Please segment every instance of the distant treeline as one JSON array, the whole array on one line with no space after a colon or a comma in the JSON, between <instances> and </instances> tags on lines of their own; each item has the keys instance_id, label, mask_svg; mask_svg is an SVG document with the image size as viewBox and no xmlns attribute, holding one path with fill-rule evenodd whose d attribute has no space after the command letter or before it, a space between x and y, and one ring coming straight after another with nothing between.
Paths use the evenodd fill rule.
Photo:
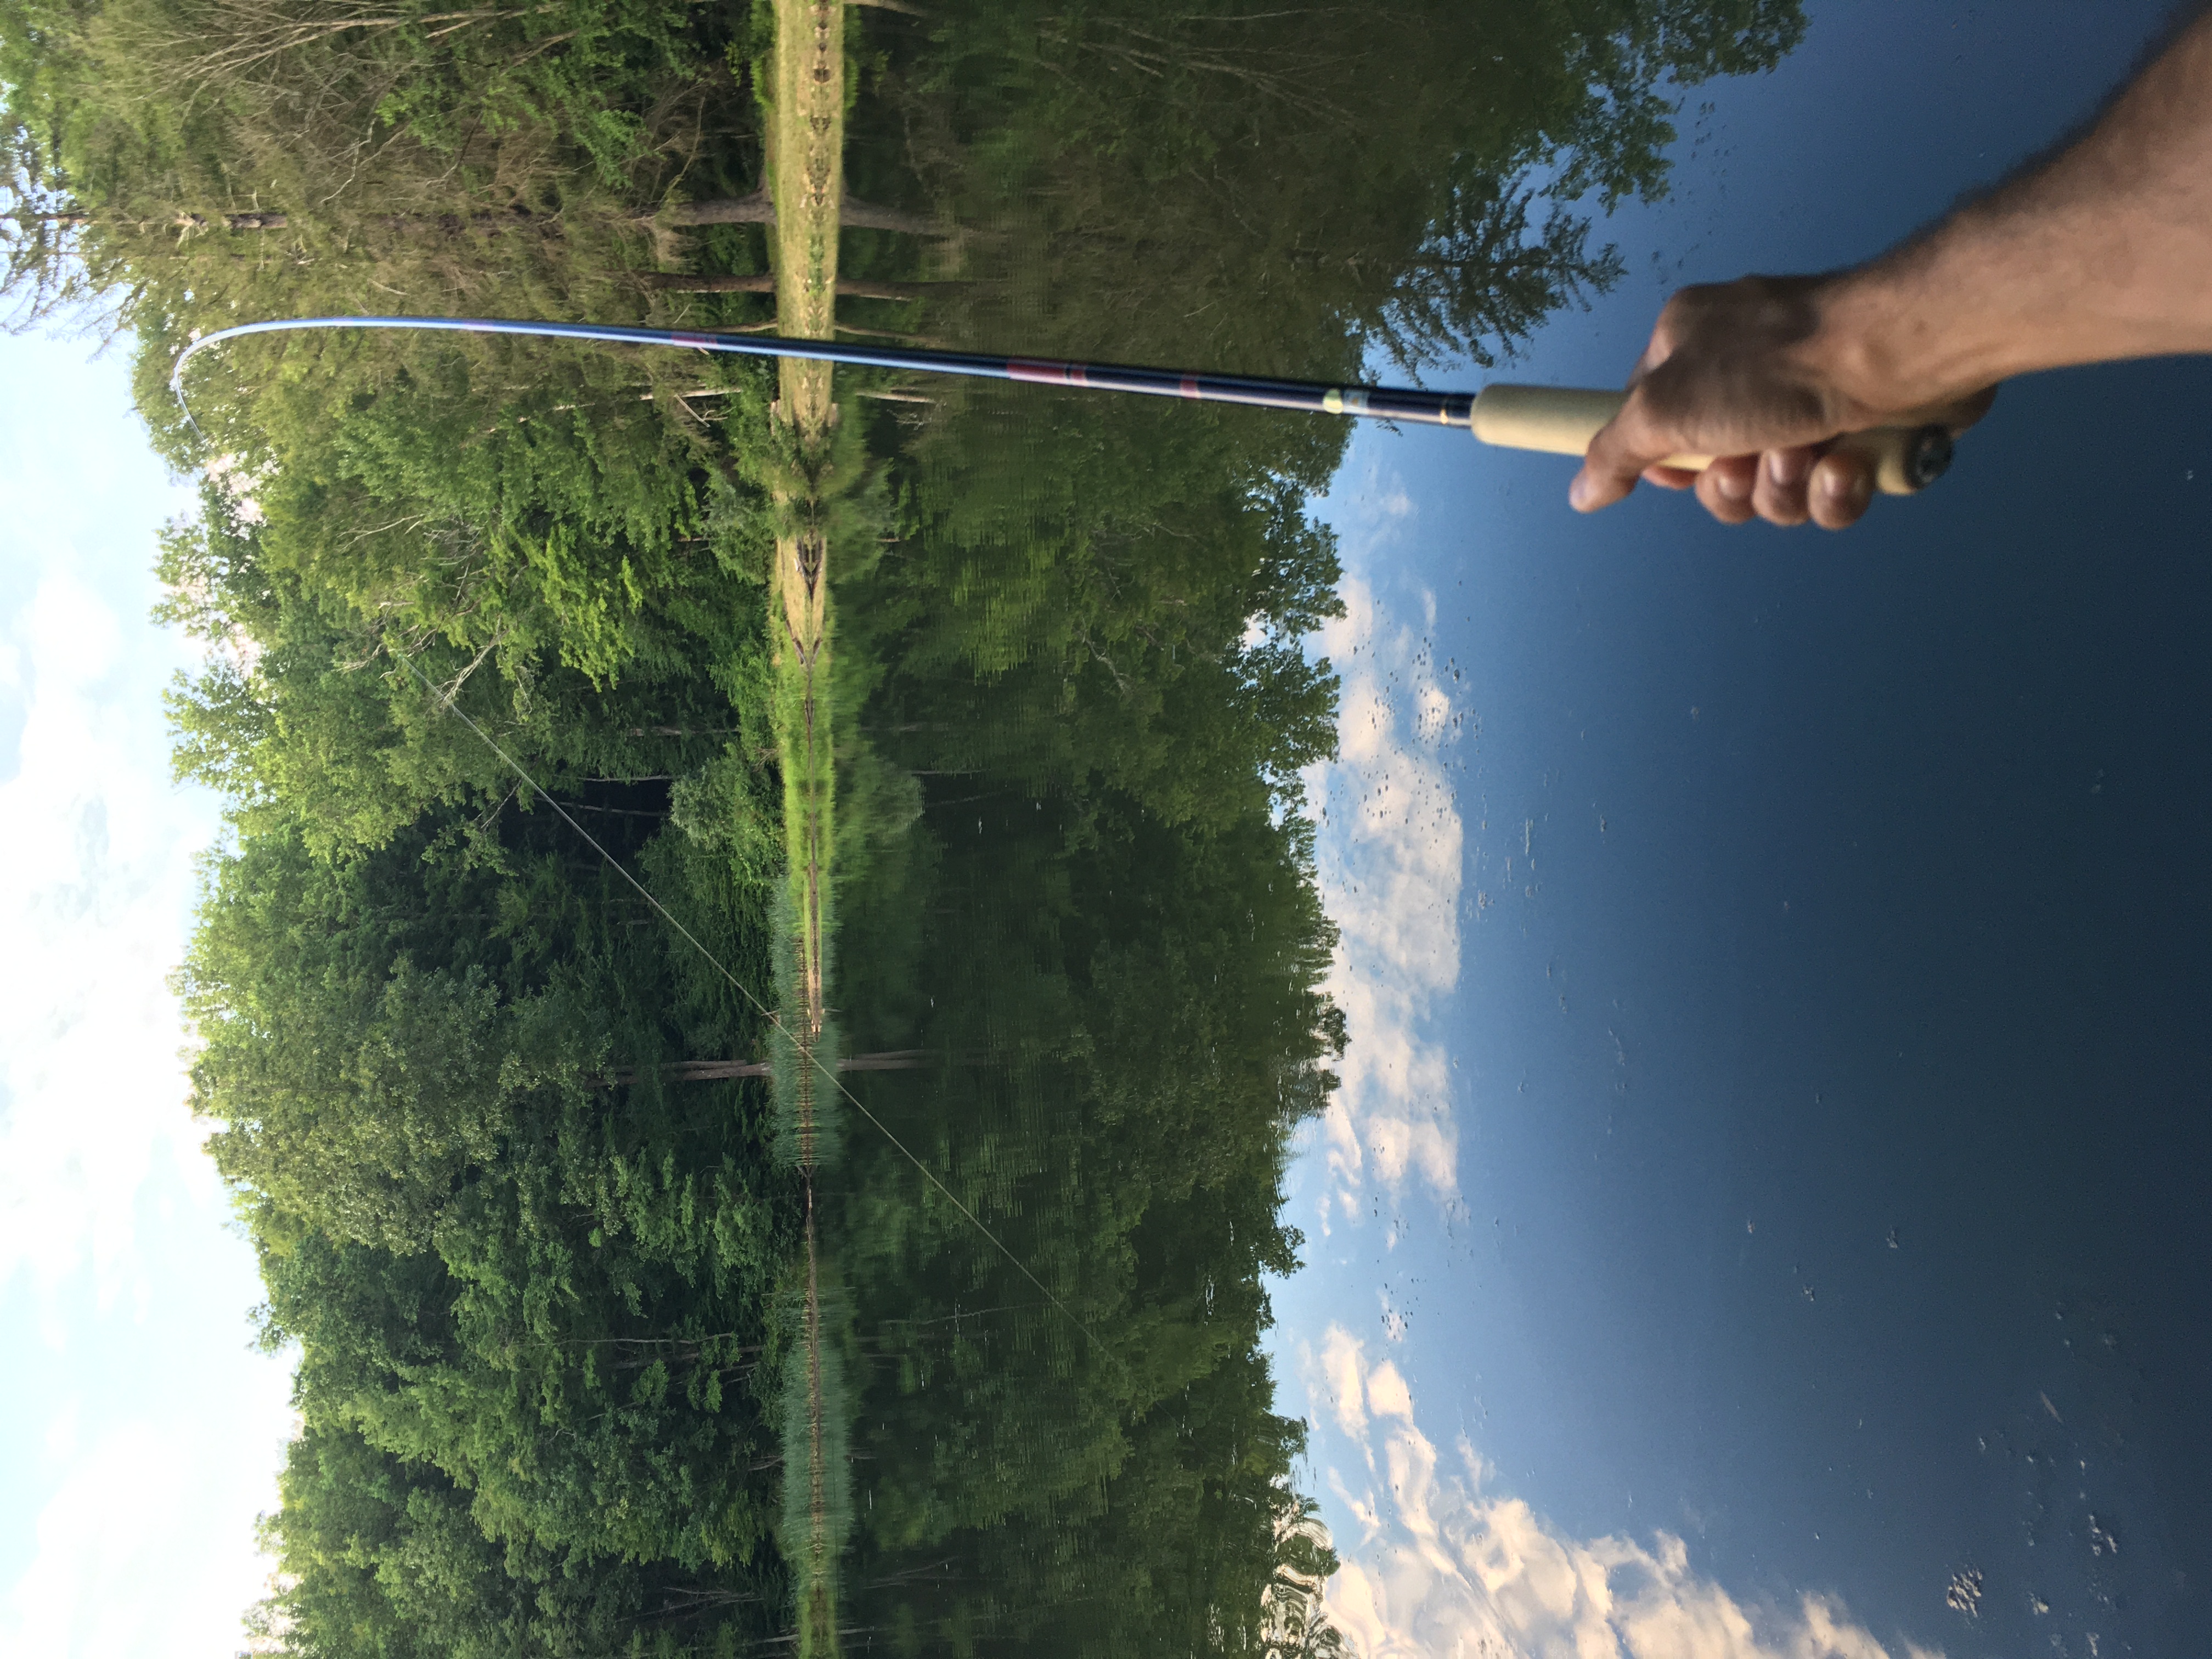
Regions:
<instances>
[{"instance_id":1,"label":"distant treeline","mask_svg":"<svg viewBox=\"0 0 2212 1659\"><path fill-rule=\"evenodd\" d=\"M160 550L170 614L210 647L173 700L179 773L220 792L229 817L179 982L198 1038L194 1097L263 1266L264 1340L297 1352L300 1435L266 1530L280 1587L252 1617L273 1649L318 1659L761 1653L795 1643L784 1465L805 1200L762 1076L687 1080L680 1061L776 1061L769 1021L792 929L769 579L793 457L772 375L726 360L516 341L339 333L240 341L195 362L189 426L165 386L181 344L232 321L337 311L471 313L764 326L774 7L573 0L456 9L446 0L0 0L8 297L20 322L95 318L134 333L142 409L164 455L205 480L202 512ZM1341 428L1269 415L841 374L835 454L835 948L827 995L846 1054L917 1053L910 1070L841 1073L872 1115L834 1111L817 1193L832 1300L844 1643L916 1653L1325 1653L1337 1640L1313 1605L1334 1561L1293 1480L1303 1429L1275 1407L1265 1277L1296 1261L1279 1197L1291 1132L1324 1103L1340 1036L1297 777L1334 749L1335 678L1300 641L1335 606L1336 550L1304 507L1340 459ZM839 325L939 341L1349 379L1370 357L1492 356L1616 270L1589 204L1661 188L1671 86L1771 64L1802 31L1795 4L1587 0L1358 8L926 0L845 9L848 155ZM689 944L550 809L556 801L696 938Z\"/></svg>"}]
</instances>

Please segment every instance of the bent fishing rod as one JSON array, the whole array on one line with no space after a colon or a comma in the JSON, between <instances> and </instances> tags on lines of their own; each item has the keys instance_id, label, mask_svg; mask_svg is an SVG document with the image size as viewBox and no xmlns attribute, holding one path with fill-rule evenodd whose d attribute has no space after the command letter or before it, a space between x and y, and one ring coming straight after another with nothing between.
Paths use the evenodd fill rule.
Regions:
<instances>
[{"instance_id":1,"label":"bent fishing rod","mask_svg":"<svg viewBox=\"0 0 2212 1659\"><path fill-rule=\"evenodd\" d=\"M680 348L758 358L812 361L850 367L936 374L1462 428L1487 445L1580 457L1625 403L1624 392L1508 384L1492 384L1479 393L1316 382L1183 370L847 343L786 337L552 321L398 316L356 316L275 319L231 326L198 338L179 356L171 378L172 390L185 406L182 378L185 366L197 353L218 343L259 333L349 329L404 330L510 335ZM1876 487L1886 495L1912 495L1940 477L1952 461L1953 441L1948 427L1934 423L1876 428L1840 436L1829 450L1863 454L1872 461ZM1714 457L1676 454L1662 465L1700 472Z\"/></svg>"}]
</instances>

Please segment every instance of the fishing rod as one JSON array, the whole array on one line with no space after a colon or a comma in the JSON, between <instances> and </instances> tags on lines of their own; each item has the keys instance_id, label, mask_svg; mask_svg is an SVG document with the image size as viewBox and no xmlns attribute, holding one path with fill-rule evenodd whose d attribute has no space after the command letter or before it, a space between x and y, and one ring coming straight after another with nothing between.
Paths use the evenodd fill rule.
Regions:
<instances>
[{"instance_id":1,"label":"fishing rod","mask_svg":"<svg viewBox=\"0 0 2212 1659\"><path fill-rule=\"evenodd\" d=\"M512 335L683 348L759 358L812 361L851 367L921 372L1462 428L1487 445L1580 457L1625 403L1624 392L1494 383L1478 393L1320 382L1018 356L994 356L748 335L551 321L396 316L361 316L275 319L236 325L198 337L177 358L170 385L182 406L184 368L203 349L246 336L305 330L383 329ZM1912 495L1940 477L1952 461L1953 439L1946 426L1928 424L1876 428L1841 436L1830 448L1864 455L1873 463L1876 487L1886 495ZM1686 471L1704 471L1713 457L1676 454L1662 464Z\"/></svg>"}]
</instances>

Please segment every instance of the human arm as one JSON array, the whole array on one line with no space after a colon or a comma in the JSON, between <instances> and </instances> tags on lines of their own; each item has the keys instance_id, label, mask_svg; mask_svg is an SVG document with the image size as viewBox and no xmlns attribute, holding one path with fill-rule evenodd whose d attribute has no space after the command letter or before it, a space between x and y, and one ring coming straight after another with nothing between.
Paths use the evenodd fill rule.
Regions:
<instances>
[{"instance_id":1,"label":"human arm","mask_svg":"<svg viewBox=\"0 0 2212 1659\"><path fill-rule=\"evenodd\" d=\"M1978 417L1997 381L2033 370L2116 359L2212 351L2212 15L2190 25L2112 103L2080 140L1983 199L1960 208L1928 232L1860 268L1819 277L1763 278L1681 290L1664 307L1620 416L1594 439L1570 497L1579 510L1592 511L1625 497L1640 477L1668 488L1694 487L1701 502L1722 521L1848 526L1866 509L1874 481L1867 462L1821 447L1842 432L1942 420L1959 428ZM1664 456L1691 453L1724 457L1696 475L1656 465Z\"/></svg>"}]
</instances>

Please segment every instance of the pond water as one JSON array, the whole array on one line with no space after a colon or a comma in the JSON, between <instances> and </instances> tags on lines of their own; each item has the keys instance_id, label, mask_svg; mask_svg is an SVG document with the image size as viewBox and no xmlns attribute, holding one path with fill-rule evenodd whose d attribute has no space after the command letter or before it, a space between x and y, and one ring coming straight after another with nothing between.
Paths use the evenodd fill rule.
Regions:
<instances>
[{"instance_id":1,"label":"pond water","mask_svg":"<svg viewBox=\"0 0 2212 1659\"><path fill-rule=\"evenodd\" d=\"M2203 1617L2205 1291L2204 878L2191 842L2208 805L2203 716L2207 374L2202 364L2141 364L2009 386L1952 481L1841 540L1716 531L1662 499L1589 524L1559 516L1555 479L1522 459L1372 435L1356 440L1328 504L1374 608L1347 631L1389 736L1329 775L1321 864L1375 1045L1363 1078L1357 1019L1344 1116L1312 1138L1291 1182L1310 1266L1275 1296L1285 1376L1306 1368L1324 1510L1352 1562L1383 1582L1376 1621L1441 1652L1464 1630L1565 1639L1595 1614L1538 1594L1501 1606L1527 1524L1585 1564L1642 1550L1625 1607L1712 1632L1711 1593L1780 1620L1815 1595L1881 1641L1967 1652L2180 1651ZM1769 76L1715 88L1662 203L1609 221L1631 274L1588 315L1558 319L1528 347L1528 379L1596 383L1634 355L1661 289L1686 276L1824 266L1888 241L2085 117L2155 23L2148 9L1815 8L1807 40ZM1361 1414L1352 1377L1387 1360L1411 1415ZM1420 1550L1430 1523L1492 1552L1448 1571ZM1395 1488L1409 1446L1439 1471L1416 1505ZM1417 740L1424 696L1457 722L1445 743Z\"/></svg>"},{"instance_id":2,"label":"pond water","mask_svg":"<svg viewBox=\"0 0 2212 1659\"><path fill-rule=\"evenodd\" d=\"M1582 519L1558 458L1480 450L1465 433L1052 389L520 342L296 334L203 358L189 431L142 365L158 442L210 475L206 521L166 555L178 615L222 647L178 703L180 765L233 808L181 986L205 1047L194 1081L269 1286L263 1334L300 1366L265 1638L295 1653L1836 1656L2156 1655L2191 1650L2212 1580L2209 981L2212 367L2152 362L2010 386L1939 485L1840 536L1723 528L1658 491ZM392 305L788 332L1321 379L1619 385L1674 286L1869 255L2084 120L2161 27L2150 0L1308 6L824 5L777 0L675 92L592 60L659 155L666 202L613 210L516 139L536 106L362 157L301 141L266 205L143 250L144 215L70 221L144 288L144 366L227 319ZM517 200L437 219L449 154ZM277 111L350 107L354 59ZM760 133L726 114L732 64L768 101Z\"/></svg>"},{"instance_id":3,"label":"pond water","mask_svg":"<svg viewBox=\"0 0 2212 1659\"><path fill-rule=\"evenodd\" d=\"M938 998L866 1041L992 1061L994 1079L872 1085L870 1109L989 1194L1004 1255L939 1209L941 1255L924 1269L884 1195L931 1211L920 1176L854 1127L844 1232L855 1329L903 1333L872 1353L855 1415L856 1575L883 1640L994 1612L1049 1649L1175 1592L1223 1524L1164 1522L1249 1500L1231 1471L1296 1418L1310 1437L1290 1469L1341 1557L1327 1615L1359 1652L2178 1652L2203 1619L2208 1527L2206 1104L2204 653L2208 370L2193 362L2098 369L2010 387L1942 486L1842 538L1720 529L1665 497L1583 521L1564 510L1565 466L1424 430L1357 432L1312 508L1337 538L1345 605L1304 647L1340 677L1337 755L1302 770L1346 1045L1328 1101L1295 1128L1280 1222L1303 1235L1295 1273L1261 1243L1267 1164L1232 1161L1287 1056L1275 965L1314 929L1283 908L1285 840L1243 847L1184 805L1223 763L1194 732L1113 781L1152 809L1123 823L1081 822L999 691L949 720L894 673L861 718L924 732L885 751L942 761L921 799L932 867L907 962ZM2158 28L2160 7L1816 5L1802 40L1753 71L1686 88L1663 194L1593 216L1582 256L1613 244L1618 274L1477 333L1431 354L1429 383L1480 386L1507 321L1513 379L1617 384L1671 286L1749 270L1818 270L1881 247L2084 120ZM1398 300L1299 289L1311 173L1264 168L1279 198L1245 210L1246 174L1173 206L1228 232L1231 254L1093 229L1088 190L1000 208L1036 247L1013 305L963 319L962 341L1319 372L1291 319L1322 302L1387 380L1433 241L1382 272ZM1010 659L1063 647L1072 622L1036 550L1062 535L1136 536L1130 513L1189 524L1194 451L1304 441L1291 417L1183 432L1184 416L1024 393L976 400L1030 527L965 538L963 576L1009 590L991 647ZM1099 559L1139 660L1168 655L1205 549L1153 545ZM1402 101L1465 96L1468 41L1403 64ZM1038 710L1085 757L1115 751L1120 708ZM845 886L844 983L873 979L879 912L857 921ZM1371 160L1377 217L1422 193L1383 135ZM1256 1296L1272 1306L1273 1407L1241 1351ZM1581 155L1518 134L1526 188L1571 176ZM1285 108L1221 83L1218 97L1266 151ZM1193 1364L1169 1420L1110 1403ZM1043 1308L1015 1261L1055 1263L1075 1307ZM1158 721L1197 713L1170 668ZM1292 52L1306 24L1284 20L1264 45Z\"/></svg>"}]
</instances>

